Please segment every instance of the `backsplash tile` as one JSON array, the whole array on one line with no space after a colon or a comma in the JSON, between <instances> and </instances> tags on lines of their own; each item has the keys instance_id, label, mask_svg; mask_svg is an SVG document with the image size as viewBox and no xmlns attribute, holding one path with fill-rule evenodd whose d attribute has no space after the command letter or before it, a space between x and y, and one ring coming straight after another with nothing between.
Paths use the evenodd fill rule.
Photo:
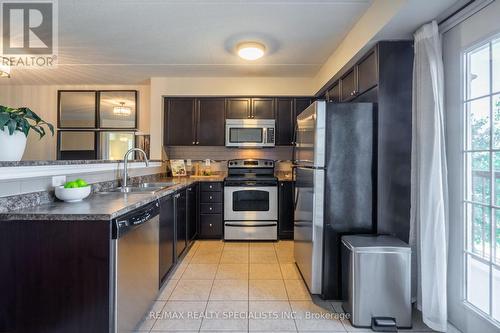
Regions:
<instances>
[{"instance_id":1,"label":"backsplash tile","mask_svg":"<svg viewBox=\"0 0 500 333\"><path fill-rule=\"evenodd\" d=\"M226 161L232 159L257 158L258 159L286 160L291 160L293 155L293 146L279 146L272 148L249 149L229 148L218 146L170 146L166 148L166 152L169 159L184 159L199 160L210 159L220 161Z\"/></svg>"}]
</instances>

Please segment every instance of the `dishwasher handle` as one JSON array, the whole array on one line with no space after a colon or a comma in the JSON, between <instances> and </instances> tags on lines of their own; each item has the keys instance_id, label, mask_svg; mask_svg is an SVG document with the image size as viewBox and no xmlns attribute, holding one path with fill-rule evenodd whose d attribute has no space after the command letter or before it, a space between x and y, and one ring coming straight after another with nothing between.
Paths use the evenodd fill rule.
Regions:
<instances>
[{"instance_id":1,"label":"dishwasher handle","mask_svg":"<svg viewBox=\"0 0 500 333\"><path fill-rule=\"evenodd\" d=\"M137 209L131 212L121 216L113 220L112 227L112 238L116 239L130 231L134 229L147 222L159 214L159 203L160 202L156 201L148 205Z\"/></svg>"}]
</instances>

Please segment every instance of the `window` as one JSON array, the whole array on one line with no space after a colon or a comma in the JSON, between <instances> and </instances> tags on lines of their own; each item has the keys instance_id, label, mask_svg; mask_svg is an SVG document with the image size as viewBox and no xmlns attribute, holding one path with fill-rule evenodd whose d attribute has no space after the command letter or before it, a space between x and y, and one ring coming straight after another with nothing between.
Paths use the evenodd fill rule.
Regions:
<instances>
[{"instance_id":1,"label":"window","mask_svg":"<svg viewBox=\"0 0 500 333\"><path fill-rule=\"evenodd\" d=\"M464 157L465 183L464 213L466 227L464 245L465 267L465 302L481 312L495 322L500 322L500 266L500 37L497 37L479 45L464 54L464 100L465 128Z\"/></svg>"}]
</instances>

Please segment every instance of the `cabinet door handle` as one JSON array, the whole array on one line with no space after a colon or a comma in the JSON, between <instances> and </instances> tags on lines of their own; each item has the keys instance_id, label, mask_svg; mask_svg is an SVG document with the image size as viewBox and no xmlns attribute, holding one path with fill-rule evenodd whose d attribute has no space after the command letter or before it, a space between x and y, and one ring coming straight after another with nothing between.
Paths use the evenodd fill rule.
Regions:
<instances>
[{"instance_id":1,"label":"cabinet door handle","mask_svg":"<svg viewBox=\"0 0 500 333\"><path fill-rule=\"evenodd\" d=\"M212 189L214 187L211 185L209 185L209 188Z\"/></svg>"},{"instance_id":2,"label":"cabinet door handle","mask_svg":"<svg viewBox=\"0 0 500 333\"><path fill-rule=\"evenodd\" d=\"M211 207L209 207L209 210L212 211L214 209Z\"/></svg>"},{"instance_id":3,"label":"cabinet door handle","mask_svg":"<svg viewBox=\"0 0 500 333\"><path fill-rule=\"evenodd\" d=\"M209 199L212 200L214 198L211 196L209 196Z\"/></svg>"},{"instance_id":4,"label":"cabinet door handle","mask_svg":"<svg viewBox=\"0 0 500 333\"><path fill-rule=\"evenodd\" d=\"M197 141L196 144L199 145L199 141Z\"/></svg>"},{"instance_id":5,"label":"cabinet door handle","mask_svg":"<svg viewBox=\"0 0 500 333\"><path fill-rule=\"evenodd\" d=\"M196 144L194 140L192 143L194 146Z\"/></svg>"},{"instance_id":6,"label":"cabinet door handle","mask_svg":"<svg viewBox=\"0 0 500 333\"><path fill-rule=\"evenodd\" d=\"M209 226L210 227L214 226L210 223Z\"/></svg>"}]
</instances>

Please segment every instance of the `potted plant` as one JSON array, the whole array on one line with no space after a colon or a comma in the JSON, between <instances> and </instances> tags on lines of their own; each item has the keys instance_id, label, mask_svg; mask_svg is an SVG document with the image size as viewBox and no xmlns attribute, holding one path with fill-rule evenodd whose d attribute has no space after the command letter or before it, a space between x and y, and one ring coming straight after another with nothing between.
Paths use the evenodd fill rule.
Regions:
<instances>
[{"instance_id":1,"label":"potted plant","mask_svg":"<svg viewBox=\"0 0 500 333\"><path fill-rule=\"evenodd\" d=\"M53 136L54 134L54 126L44 121L35 113L27 107L17 108L12 108L0 105L0 161L20 161L23 155L26 145L27 137L31 129L32 130L40 135L40 139L46 134L44 126L47 126Z\"/></svg>"}]
</instances>

